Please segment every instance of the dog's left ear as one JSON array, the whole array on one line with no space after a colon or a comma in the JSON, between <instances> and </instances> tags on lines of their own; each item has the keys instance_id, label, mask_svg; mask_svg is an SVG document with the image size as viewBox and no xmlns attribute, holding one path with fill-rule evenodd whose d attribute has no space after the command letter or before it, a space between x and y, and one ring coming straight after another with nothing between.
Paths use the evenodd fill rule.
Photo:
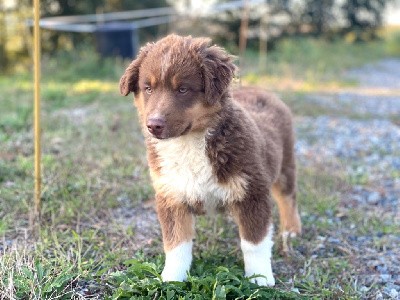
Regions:
<instances>
[{"instance_id":1,"label":"dog's left ear","mask_svg":"<svg viewBox=\"0 0 400 300\"><path fill-rule=\"evenodd\" d=\"M154 43L149 43L142 47L139 52L136 59L132 61L130 65L129 65L120 79L119 86L120 92L123 96L127 96L132 91L135 95L138 91L139 70L142 62L147 55L150 50L154 45Z\"/></svg>"},{"instance_id":2,"label":"dog's left ear","mask_svg":"<svg viewBox=\"0 0 400 300\"><path fill-rule=\"evenodd\" d=\"M205 90L206 99L209 104L213 104L220 100L225 91L227 90L235 74L237 68L232 62L234 57L230 55L222 48L215 45L210 47L205 48L202 52L203 56L203 71Z\"/></svg>"}]
</instances>

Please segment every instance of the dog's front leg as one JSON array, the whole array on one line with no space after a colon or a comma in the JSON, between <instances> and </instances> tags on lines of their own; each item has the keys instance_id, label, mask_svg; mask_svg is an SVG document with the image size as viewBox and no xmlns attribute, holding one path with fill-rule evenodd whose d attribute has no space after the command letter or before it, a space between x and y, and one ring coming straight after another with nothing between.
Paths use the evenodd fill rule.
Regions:
<instances>
[{"instance_id":1,"label":"dog's front leg","mask_svg":"<svg viewBox=\"0 0 400 300\"><path fill-rule=\"evenodd\" d=\"M272 240L273 230L270 202L268 199L262 199L250 198L243 201L241 201L235 204L233 208L233 214L237 223L238 223L241 240L241 248L243 253L245 269L245 275L248 277L255 275L262 275L263 277L252 278L251 281L263 286L275 286L275 280L272 272L271 261L271 253L273 244Z\"/></svg>"},{"instance_id":2,"label":"dog's front leg","mask_svg":"<svg viewBox=\"0 0 400 300\"><path fill-rule=\"evenodd\" d=\"M192 214L186 205L169 198L161 196L157 196L156 199L157 212L162 231L163 237L164 250L166 255L165 266L161 275L164 282L165 281L182 281L186 280L188 271L189 271L192 260L192 249L194 233L194 219Z\"/></svg>"}]
</instances>

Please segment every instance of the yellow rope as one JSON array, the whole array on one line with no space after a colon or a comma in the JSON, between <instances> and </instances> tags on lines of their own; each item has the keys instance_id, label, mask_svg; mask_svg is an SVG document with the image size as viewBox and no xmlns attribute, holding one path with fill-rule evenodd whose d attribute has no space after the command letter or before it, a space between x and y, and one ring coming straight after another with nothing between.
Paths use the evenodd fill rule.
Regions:
<instances>
[{"instance_id":1,"label":"yellow rope","mask_svg":"<svg viewBox=\"0 0 400 300\"><path fill-rule=\"evenodd\" d=\"M41 137L40 114L40 49L41 51L40 42L40 31L39 27L40 11L40 0L34 0L34 134L35 160L34 165L35 169L34 174L35 182L34 199L35 205L34 216L36 221L40 220L41 204Z\"/></svg>"}]
</instances>

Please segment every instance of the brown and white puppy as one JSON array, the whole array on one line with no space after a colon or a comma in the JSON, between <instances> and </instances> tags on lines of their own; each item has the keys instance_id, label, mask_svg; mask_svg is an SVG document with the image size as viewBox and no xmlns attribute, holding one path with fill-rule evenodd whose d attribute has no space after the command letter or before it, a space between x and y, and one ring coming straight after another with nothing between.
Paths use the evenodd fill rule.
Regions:
<instances>
[{"instance_id":1,"label":"brown and white puppy","mask_svg":"<svg viewBox=\"0 0 400 300\"><path fill-rule=\"evenodd\" d=\"M192 260L192 247L194 235L194 215L219 210L229 211L238 223L244 260L246 277L256 274L264 275L252 280L260 285L275 285L271 265L271 256L273 228L271 210L271 194L279 206L281 232L284 241L290 236L301 232L301 224L297 209L295 189L296 185L295 173L294 142L291 112L279 99L261 90L253 88L242 88L232 92L230 86L236 68L231 57L220 47L210 45L210 39L170 35L155 43L150 43L143 47L137 57L128 67L120 80L120 92L126 96L132 91L145 138L151 177L156 193L156 207L162 230L166 261L162 275L163 281L182 281L186 279Z\"/></svg>"}]
</instances>

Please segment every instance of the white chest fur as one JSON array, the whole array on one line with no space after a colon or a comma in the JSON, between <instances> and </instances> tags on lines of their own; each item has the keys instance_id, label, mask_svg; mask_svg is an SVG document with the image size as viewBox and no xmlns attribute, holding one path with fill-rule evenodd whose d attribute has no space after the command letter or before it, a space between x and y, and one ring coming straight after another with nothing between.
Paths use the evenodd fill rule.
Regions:
<instances>
[{"instance_id":1,"label":"white chest fur","mask_svg":"<svg viewBox=\"0 0 400 300\"><path fill-rule=\"evenodd\" d=\"M247 183L246 179L242 176L237 175L233 176L227 183L221 184L213 173L212 167L206 153L206 148L205 133L192 133L173 139L157 141L155 145L160 166L160 175L153 175L153 181L156 191L172 198L176 201L181 201L190 204L194 204L201 201L207 210L214 208L221 202L225 204L232 201L240 201L244 196L246 191Z\"/></svg>"}]
</instances>

